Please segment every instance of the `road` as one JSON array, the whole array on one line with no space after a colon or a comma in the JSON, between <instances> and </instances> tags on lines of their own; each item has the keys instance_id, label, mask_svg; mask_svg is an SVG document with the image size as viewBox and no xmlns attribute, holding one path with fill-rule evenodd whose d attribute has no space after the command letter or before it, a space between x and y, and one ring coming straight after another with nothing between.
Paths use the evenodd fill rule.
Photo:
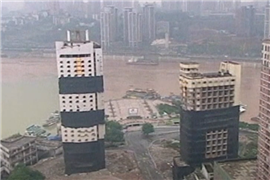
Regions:
<instances>
[{"instance_id":1,"label":"road","mask_svg":"<svg viewBox=\"0 0 270 180\"><path fill-rule=\"evenodd\" d=\"M127 143L128 149L129 150L134 152L138 165L144 179L147 180L162 180L164 179L160 173L158 171L155 166L155 163L153 162L151 154L149 154L149 149L148 149L150 145L154 140L158 139L168 133L179 133L179 126L174 126L170 127L156 127L155 129L156 133L152 133L150 138L146 138L142 135L141 131L134 131L128 132L128 130L125 134L125 138Z\"/></svg>"}]
</instances>

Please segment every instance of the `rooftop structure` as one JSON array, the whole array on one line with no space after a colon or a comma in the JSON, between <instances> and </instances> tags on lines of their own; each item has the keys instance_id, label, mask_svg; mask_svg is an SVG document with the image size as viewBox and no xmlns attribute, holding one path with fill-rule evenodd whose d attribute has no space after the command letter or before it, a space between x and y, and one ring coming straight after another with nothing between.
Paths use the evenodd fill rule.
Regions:
<instances>
[{"instance_id":1,"label":"rooftop structure","mask_svg":"<svg viewBox=\"0 0 270 180\"><path fill-rule=\"evenodd\" d=\"M257 160L255 159L242 159L244 160L239 159L238 160L234 160L221 162L215 162L214 165L214 179L217 180L254 180L256 179L257 169Z\"/></svg>"},{"instance_id":2,"label":"rooftop structure","mask_svg":"<svg viewBox=\"0 0 270 180\"><path fill-rule=\"evenodd\" d=\"M239 63L228 61L221 62L219 70L216 72L203 73L199 71L199 64L194 62L189 63L185 62L180 64L180 74L179 78L180 90L180 98L182 105L180 111L180 144L180 152L183 159L190 165L198 165L202 163L231 158L236 158L238 151L238 134L239 112L240 114L239 104L241 71L241 67Z\"/></svg>"},{"instance_id":3,"label":"rooftop structure","mask_svg":"<svg viewBox=\"0 0 270 180\"><path fill-rule=\"evenodd\" d=\"M28 164L32 164L38 161L38 157L36 145L35 141L37 139L34 137L23 136L19 134L16 134L12 136L3 140L1 140L0 148L1 166L1 173L4 173L9 174L17 164L22 163L28 165Z\"/></svg>"},{"instance_id":4,"label":"rooftop structure","mask_svg":"<svg viewBox=\"0 0 270 180\"><path fill-rule=\"evenodd\" d=\"M4 148L6 148L6 150L11 151L15 149L20 148L26 144L34 142L36 138L34 137L27 136L23 136L19 134L14 134L16 135L13 135L5 139L1 140L1 146Z\"/></svg>"}]
</instances>

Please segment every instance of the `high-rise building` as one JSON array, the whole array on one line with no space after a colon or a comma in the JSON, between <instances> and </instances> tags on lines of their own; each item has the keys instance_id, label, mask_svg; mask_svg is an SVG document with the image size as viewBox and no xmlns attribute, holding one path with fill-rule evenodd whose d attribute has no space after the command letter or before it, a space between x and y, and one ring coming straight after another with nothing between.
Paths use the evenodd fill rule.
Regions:
<instances>
[{"instance_id":1,"label":"high-rise building","mask_svg":"<svg viewBox=\"0 0 270 180\"><path fill-rule=\"evenodd\" d=\"M188 12L193 15L201 15L202 11L202 0L186 0L187 8L187 12Z\"/></svg>"},{"instance_id":2,"label":"high-rise building","mask_svg":"<svg viewBox=\"0 0 270 180\"><path fill-rule=\"evenodd\" d=\"M109 6L113 6L117 8L120 14L121 13L122 13L124 9L125 8L129 8L134 7L134 0L103 0L103 4L102 2L103 7Z\"/></svg>"},{"instance_id":3,"label":"high-rise building","mask_svg":"<svg viewBox=\"0 0 270 180\"><path fill-rule=\"evenodd\" d=\"M237 36L244 37L253 37L255 34L255 8L252 6L244 6L242 7L236 11L236 32Z\"/></svg>"},{"instance_id":4,"label":"high-rise building","mask_svg":"<svg viewBox=\"0 0 270 180\"><path fill-rule=\"evenodd\" d=\"M49 4L48 5L48 9L49 9L51 14L54 15L56 15L60 13L60 6L59 1L51 1L53 2L48 2Z\"/></svg>"},{"instance_id":5,"label":"high-rise building","mask_svg":"<svg viewBox=\"0 0 270 180\"><path fill-rule=\"evenodd\" d=\"M70 175L70 174L87 172L99 170L105 168L105 158L104 141L105 127L103 94L104 90L103 83L103 66L102 49L100 45L89 40L88 31L84 33L79 31L67 31L67 40L56 42L56 48L57 64L59 83L59 97L61 121L61 129L65 167L65 174Z\"/></svg>"},{"instance_id":6,"label":"high-rise building","mask_svg":"<svg viewBox=\"0 0 270 180\"><path fill-rule=\"evenodd\" d=\"M214 12L216 12L218 4L218 1L217 0L215 1L203 1L202 4L202 13L204 14L208 14Z\"/></svg>"},{"instance_id":7,"label":"high-rise building","mask_svg":"<svg viewBox=\"0 0 270 180\"><path fill-rule=\"evenodd\" d=\"M178 11L178 12L182 10L182 1L178 0L162 0L161 3L162 10L165 11L171 12L174 11Z\"/></svg>"},{"instance_id":8,"label":"high-rise building","mask_svg":"<svg viewBox=\"0 0 270 180\"><path fill-rule=\"evenodd\" d=\"M125 44L132 48L138 47L142 40L142 31L141 33L142 25L142 17L140 13L135 12L133 8L126 8L124 9L123 18L123 28L124 40Z\"/></svg>"},{"instance_id":9,"label":"high-rise building","mask_svg":"<svg viewBox=\"0 0 270 180\"><path fill-rule=\"evenodd\" d=\"M261 75L260 96L259 119L259 124L260 128L259 130L258 151L258 173L257 180L269 180L270 174L270 115L269 117L270 111L270 89L269 91L270 83L270 40L266 39L263 43L262 56L263 54L262 61Z\"/></svg>"},{"instance_id":10,"label":"high-rise building","mask_svg":"<svg viewBox=\"0 0 270 180\"><path fill-rule=\"evenodd\" d=\"M101 38L101 42L102 48L104 48L106 50L113 46L111 45L117 40L118 32L118 9L113 6L106 6L108 7L104 7L103 10L100 15L100 22Z\"/></svg>"},{"instance_id":11,"label":"high-rise building","mask_svg":"<svg viewBox=\"0 0 270 180\"><path fill-rule=\"evenodd\" d=\"M199 72L199 65L196 63L180 63L180 74L179 79L181 96L180 121L180 151L182 159L191 166L198 165L204 162L210 162L214 160L221 160L225 159L236 158L238 154L238 141L239 113L240 115L239 103L241 71L241 65L234 62L221 62L219 72L209 73L203 73Z\"/></svg>"},{"instance_id":12,"label":"high-rise building","mask_svg":"<svg viewBox=\"0 0 270 180\"><path fill-rule=\"evenodd\" d=\"M90 1L89 2L90 8L90 12L92 15L95 14L100 14L101 8L101 0L92 0Z\"/></svg>"},{"instance_id":13,"label":"high-rise building","mask_svg":"<svg viewBox=\"0 0 270 180\"><path fill-rule=\"evenodd\" d=\"M23 9L28 13L34 13L32 12L37 13L39 11L46 10L50 8L52 8L51 11L55 10L55 6L52 6L52 4L53 4L57 5L57 1L53 2L55 3L43 1L33 1L27 0L23 2ZM13 5L14 7L14 2L10 1L5 1L7 2L3 2L3 6L5 4L12 3L11 7ZM20 6L18 2L18 7ZM12 9L14 8L9 8Z\"/></svg>"},{"instance_id":14,"label":"high-rise building","mask_svg":"<svg viewBox=\"0 0 270 180\"><path fill-rule=\"evenodd\" d=\"M142 22L143 20L143 41L148 42L150 42L151 43L154 39L155 41L156 31L155 12L155 4L146 3L143 7Z\"/></svg>"},{"instance_id":15,"label":"high-rise building","mask_svg":"<svg viewBox=\"0 0 270 180\"><path fill-rule=\"evenodd\" d=\"M270 37L270 1L268 1L266 7L265 6L265 11L264 26L264 39L269 39Z\"/></svg>"}]
</instances>

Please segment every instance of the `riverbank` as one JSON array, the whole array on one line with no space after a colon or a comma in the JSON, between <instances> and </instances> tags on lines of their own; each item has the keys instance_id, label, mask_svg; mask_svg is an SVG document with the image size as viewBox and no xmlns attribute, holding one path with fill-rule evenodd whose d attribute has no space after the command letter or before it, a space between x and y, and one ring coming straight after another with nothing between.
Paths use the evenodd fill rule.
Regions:
<instances>
[{"instance_id":1,"label":"riverbank","mask_svg":"<svg viewBox=\"0 0 270 180\"><path fill-rule=\"evenodd\" d=\"M36 58L31 57L27 58L2 58L2 123L2 136L7 136L17 132L24 132L25 128L31 124L42 124L51 112L59 109L58 94L58 85L56 61L55 58ZM179 62L184 60L177 59L172 61L160 61L159 66L135 66L125 64L129 57L123 56L104 56L104 85L105 91L104 100L121 98L129 88L154 89L163 96L169 95L170 93L179 94L179 85L178 81L179 71ZM242 66L241 99L241 103L247 104L247 111L241 115L241 120L250 123L254 123L249 119L258 115L259 107L260 68L260 62L241 62ZM219 62L225 59L218 59L216 60L197 60L200 64L200 68L203 72L210 71L217 71L219 67Z\"/></svg>"}]
</instances>

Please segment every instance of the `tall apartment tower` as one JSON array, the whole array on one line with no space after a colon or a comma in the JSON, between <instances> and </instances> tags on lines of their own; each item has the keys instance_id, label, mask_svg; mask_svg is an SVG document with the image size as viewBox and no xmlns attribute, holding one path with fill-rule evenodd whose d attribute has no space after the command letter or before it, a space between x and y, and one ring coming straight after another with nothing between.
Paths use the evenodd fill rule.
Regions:
<instances>
[{"instance_id":1,"label":"tall apartment tower","mask_svg":"<svg viewBox=\"0 0 270 180\"><path fill-rule=\"evenodd\" d=\"M242 7L236 11L236 32L237 36L244 37L253 37L255 34L255 8L252 6L244 6Z\"/></svg>"},{"instance_id":2,"label":"tall apartment tower","mask_svg":"<svg viewBox=\"0 0 270 180\"><path fill-rule=\"evenodd\" d=\"M103 94L104 90L103 83L103 65L102 50L100 45L89 40L88 31L83 32L79 31L67 31L67 41L56 42L56 48L57 64L59 83L59 95L61 122L61 129L65 166L65 174L70 175L70 174L88 172L94 171L105 168L105 161L104 138L105 130L104 109Z\"/></svg>"},{"instance_id":3,"label":"tall apartment tower","mask_svg":"<svg viewBox=\"0 0 270 180\"><path fill-rule=\"evenodd\" d=\"M199 72L199 64L195 63L180 63L180 74L179 79L182 104L180 110L180 150L181 156L186 163L192 166L196 166L206 162L211 162L215 160L221 160L231 158L236 158L238 153L238 149L239 105L241 71L241 67L238 63L232 62L221 62L219 72L209 73L203 73Z\"/></svg>"},{"instance_id":4,"label":"tall apartment tower","mask_svg":"<svg viewBox=\"0 0 270 180\"><path fill-rule=\"evenodd\" d=\"M53 15L59 14L60 12L59 13L60 9L59 1L54 1L52 2L48 2L49 4L48 5L48 9L50 9L50 13Z\"/></svg>"},{"instance_id":5,"label":"tall apartment tower","mask_svg":"<svg viewBox=\"0 0 270 180\"><path fill-rule=\"evenodd\" d=\"M161 6L163 11L170 11L168 12L175 11L181 11L182 9L182 2L179 0L168 0L170 1L166 0L161 0Z\"/></svg>"},{"instance_id":6,"label":"tall apartment tower","mask_svg":"<svg viewBox=\"0 0 270 180\"><path fill-rule=\"evenodd\" d=\"M260 122L259 120L260 131L259 129L258 151L258 173L257 180L269 180L270 174L270 115L269 117L270 111L270 93L269 89L270 83L270 40L266 39L263 43L263 47L262 52L263 55L262 60L261 76L260 95L260 99L259 116Z\"/></svg>"},{"instance_id":7,"label":"tall apartment tower","mask_svg":"<svg viewBox=\"0 0 270 180\"><path fill-rule=\"evenodd\" d=\"M103 7L109 6L113 6L117 8L119 11L119 13L122 13L124 9L125 8L130 7L134 7L134 2L136 1L132 0L103 0L103 4L102 2Z\"/></svg>"},{"instance_id":8,"label":"tall apartment tower","mask_svg":"<svg viewBox=\"0 0 270 180\"><path fill-rule=\"evenodd\" d=\"M111 47L116 40L118 35L118 9L113 6L106 6L108 7L104 7L103 10L100 15L100 22L101 38L101 42L102 48L106 50Z\"/></svg>"},{"instance_id":9,"label":"tall apartment tower","mask_svg":"<svg viewBox=\"0 0 270 180\"><path fill-rule=\"evenodd\" d=\"M123 20L124 40L125 44L131 48L135 48L138 47L142 40L142 31L141 33L142 27L142 17L140 13L135 12L133 8L125 8L124 11L123 16Z\"/></svg>"},{"instance_id":10,"label":"tall apartment tower","mask_svg":"<svg viewBox=\"0 0 270 180\"><path fill-rule=\"evenodd\" d=\"M143 41L147 42L151 42L150 43L154 40L155 40L156 32L155 11L155 4L151 4L147 3L143 6L143 18L142 16L143 24Z\"/></svg>"},{"instance_id":11,"label":"tall apartment tower","mask_svg":"<svg viewBox=\"0 0 270 180\"><path fill-rule=\"evenodd\" d=\"M264 39L269 39L270 37L270 0L268 0L267 4L265 8L265 12L264 27Z\"/></svg>"}]
</instances>

